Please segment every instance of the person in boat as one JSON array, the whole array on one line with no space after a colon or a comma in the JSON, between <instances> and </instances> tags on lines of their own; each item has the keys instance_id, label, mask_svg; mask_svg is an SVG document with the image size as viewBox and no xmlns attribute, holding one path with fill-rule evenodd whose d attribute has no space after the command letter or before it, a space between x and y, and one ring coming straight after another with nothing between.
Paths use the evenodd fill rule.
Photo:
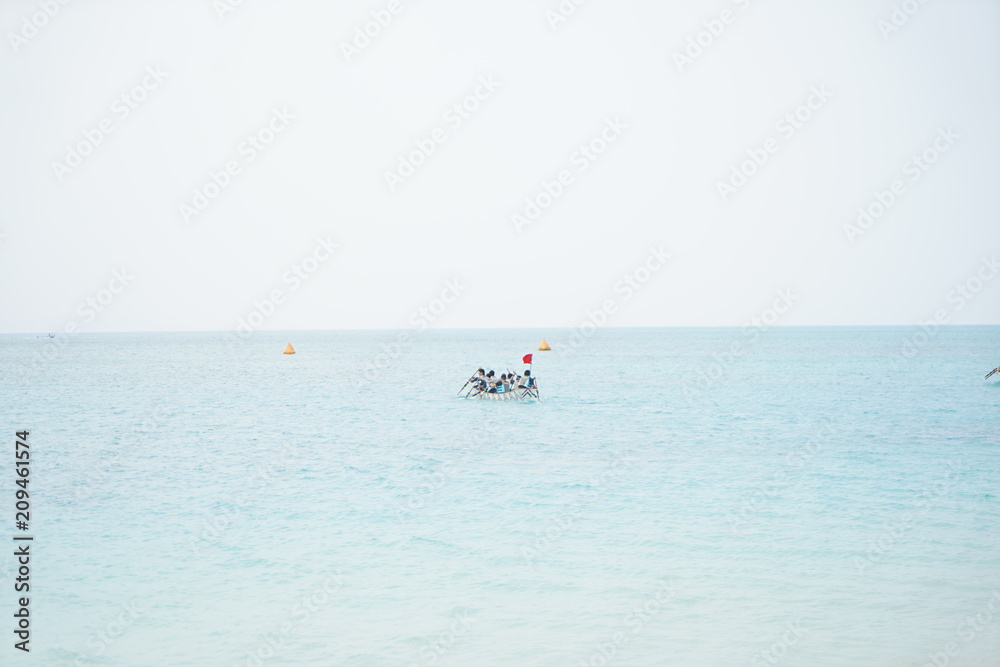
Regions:
<instances>
[{"instance_id":1,"label":"person in boat","mask_svg":"<svg viewBox=\"0 0 1000 667\"><path fill-rule=\"evenodd\" d=\"M480 381L484 374L484 370L480 368L468 379L466 383L463 387L463 389L471 384L470 394L478 388Z\"/></svg>"},{"instance_id":2,"label":"person in boat","mask_svg":"<svg viewBox=\"0 0 1000 667\"><path fill-rule=\"evenodd\" d=\"M473 376L468 381L466 385L470 384L472 385L469 391L466 395L467 398L471 396L477 396L487 390L489 386L488 381L488 376L483 368L479 368Z\"/></svg>"},{"instance_id":3,"label":"person in boat","mask_svg":"<svg viewBox=\"0 0 1000 667\"><path fill-rule=\"evenodd\" d=\"M480 368L472 380L474 389L479 393L485 391L488 387L486 375L484 369Z\"/></svg>"},{"instance_id":4,"label":"person in boat","mask_svg":"<svg viewBox=\"0 0 1000 667\"><path fill-rule=\"evenodd\" d=\"M531 370L526 370L518 386L519 389L523 390L522 397L529 394L533 396L535 395L534 388L534 380L531 376Z\"/></svg>"}]
</instances>

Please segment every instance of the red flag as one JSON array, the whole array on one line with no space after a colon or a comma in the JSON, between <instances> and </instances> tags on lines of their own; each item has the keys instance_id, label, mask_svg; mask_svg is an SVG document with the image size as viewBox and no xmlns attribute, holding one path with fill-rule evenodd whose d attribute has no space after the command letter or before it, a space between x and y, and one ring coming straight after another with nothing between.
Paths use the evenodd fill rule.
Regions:
<instances>
[{"instance_id":1,"label":"red flag","mask_svg":"<svg viewBox=\"0 0 1000 667\"><path fill-rule=\"evenodd\" d=\"M522 362L525 364L529 364L529 366L532 362L532 354L528 354L523 356Z\"/></svg>"}]
</instances>

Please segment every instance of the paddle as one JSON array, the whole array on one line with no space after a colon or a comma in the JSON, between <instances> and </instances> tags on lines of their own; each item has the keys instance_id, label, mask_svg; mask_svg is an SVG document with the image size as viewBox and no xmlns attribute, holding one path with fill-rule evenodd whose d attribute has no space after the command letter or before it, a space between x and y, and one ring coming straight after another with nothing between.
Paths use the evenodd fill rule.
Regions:
<instances>
[{"instance_id":1,"label":"paddle","mask_svg":"<svg viewBox=\"0 0 1000 667\"><path fill-rule=\"evenodd\" d=\"M476 379L476 375L474 374L463 386L457 394L461 394L465 389L468 384Z\"/></svg>"},{"instance_id":2,"label":"paddle","mask_svg":"<svg viewBox=\"0 0 1000 667\"><path fill-rule=\"evenodd\" d=\"M466 394L465 398L469 398L470 395L479 388L478 382L470 388L468 393ZM477 396L482 393L482 389L479 389L479 392L476 394ZM478 377L474 377L473 380L478 380Z\"/></svg>"},{"instance_id":3,"label":"paddle","mask_svg":"<svg viewBox=\"0 0 1000 667\"><path fill-rule=\"evenodd\" d=\"M485 395L489 398L495 398L497 392L490 392L489 389L495 386L489 378L485 378L483 387L473 386L469 393L470 394L477 389L479 390L475 395L478 397Z\"/></svg>"},{"instance_id":4,"label":"paddle","mask_svg":"<svg viewBox=\"0 0 1000 667\"><path fill-rule=\"evenodd\" d=\"M538 396L538 391L537 378L529 377L530 386L525 388L524 392L521 393L521 397L530 396L535 398L540 401L540 399Z\"/></svg>"},{"instance_id":5,"label":"paddle","mask_svg":"<svg viewBox=\"0 0 1000 667\"><path fill-rule=\"evenodd\" d=\"M985 379L989 379L992 375L1000 371L1000 367L997 367L988 373L985 377Z\"/></svg>"}]
</instances>

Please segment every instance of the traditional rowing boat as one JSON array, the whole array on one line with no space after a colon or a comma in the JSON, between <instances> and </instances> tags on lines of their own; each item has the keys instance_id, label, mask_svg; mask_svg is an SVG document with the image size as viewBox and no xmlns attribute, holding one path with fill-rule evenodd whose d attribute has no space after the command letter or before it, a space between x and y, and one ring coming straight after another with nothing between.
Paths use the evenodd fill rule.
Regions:
<instances>
[{"instance_id":1,"label":"traditional rowing boat","mask_svg":"<svg viewBox=\"0 0 1000 667\"><path fill-rule=\"evenodd\" d=\"M470 393L466 395L466 398L477 398L483 400L502 400L506 401L513 400L519 401L524 400L538 400L536 383L533 388L511 387L507 387L501 386L485 390L473 389Z\"/></svg>"},{"instance_id":2,"label":"traditional rowing boat","mask_svg":"<svg viewBox=\"0 0 1000 667\"><path fill-rule=\"evenodd\" d=\"M469 391L465 393L465 398L477 398L481 400L502 400L507 401L540 400L537 378L533 377L531 372L532 354L527 354L522 358L522 362L530 367L522 374L514 373L509 370L499 378L494 378L493 370L487 373L481 368L463 386L457 393L461 394L471 385Z\"/></svg>"}]
</instances>

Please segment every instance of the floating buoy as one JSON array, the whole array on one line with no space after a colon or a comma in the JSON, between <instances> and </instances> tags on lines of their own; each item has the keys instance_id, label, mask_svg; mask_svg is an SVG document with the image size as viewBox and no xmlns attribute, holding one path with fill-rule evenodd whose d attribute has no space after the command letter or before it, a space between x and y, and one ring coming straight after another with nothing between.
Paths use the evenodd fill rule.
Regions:
<instances>
[{"instance_id":1,"label":"floating buoy","mask_svg":"<svg viewBox=\"0 0 1000 667\"><path fill-rule=\"evenodd\" d=\"M296 353L291 343L289 342L284 350L283 354L294 354Z\"/></svg>"},{"instance_id":2,"label":"floating buoy","mask_svg":"<svg viewBox=\"0 0 1000 667\"><path fill-rule=\"evenodd\" d=\"M550 351L551 349L549 345L546 341L547 340L543 339L540 344L538 348L539 351Z\"/></svg>"}]
</instances>

